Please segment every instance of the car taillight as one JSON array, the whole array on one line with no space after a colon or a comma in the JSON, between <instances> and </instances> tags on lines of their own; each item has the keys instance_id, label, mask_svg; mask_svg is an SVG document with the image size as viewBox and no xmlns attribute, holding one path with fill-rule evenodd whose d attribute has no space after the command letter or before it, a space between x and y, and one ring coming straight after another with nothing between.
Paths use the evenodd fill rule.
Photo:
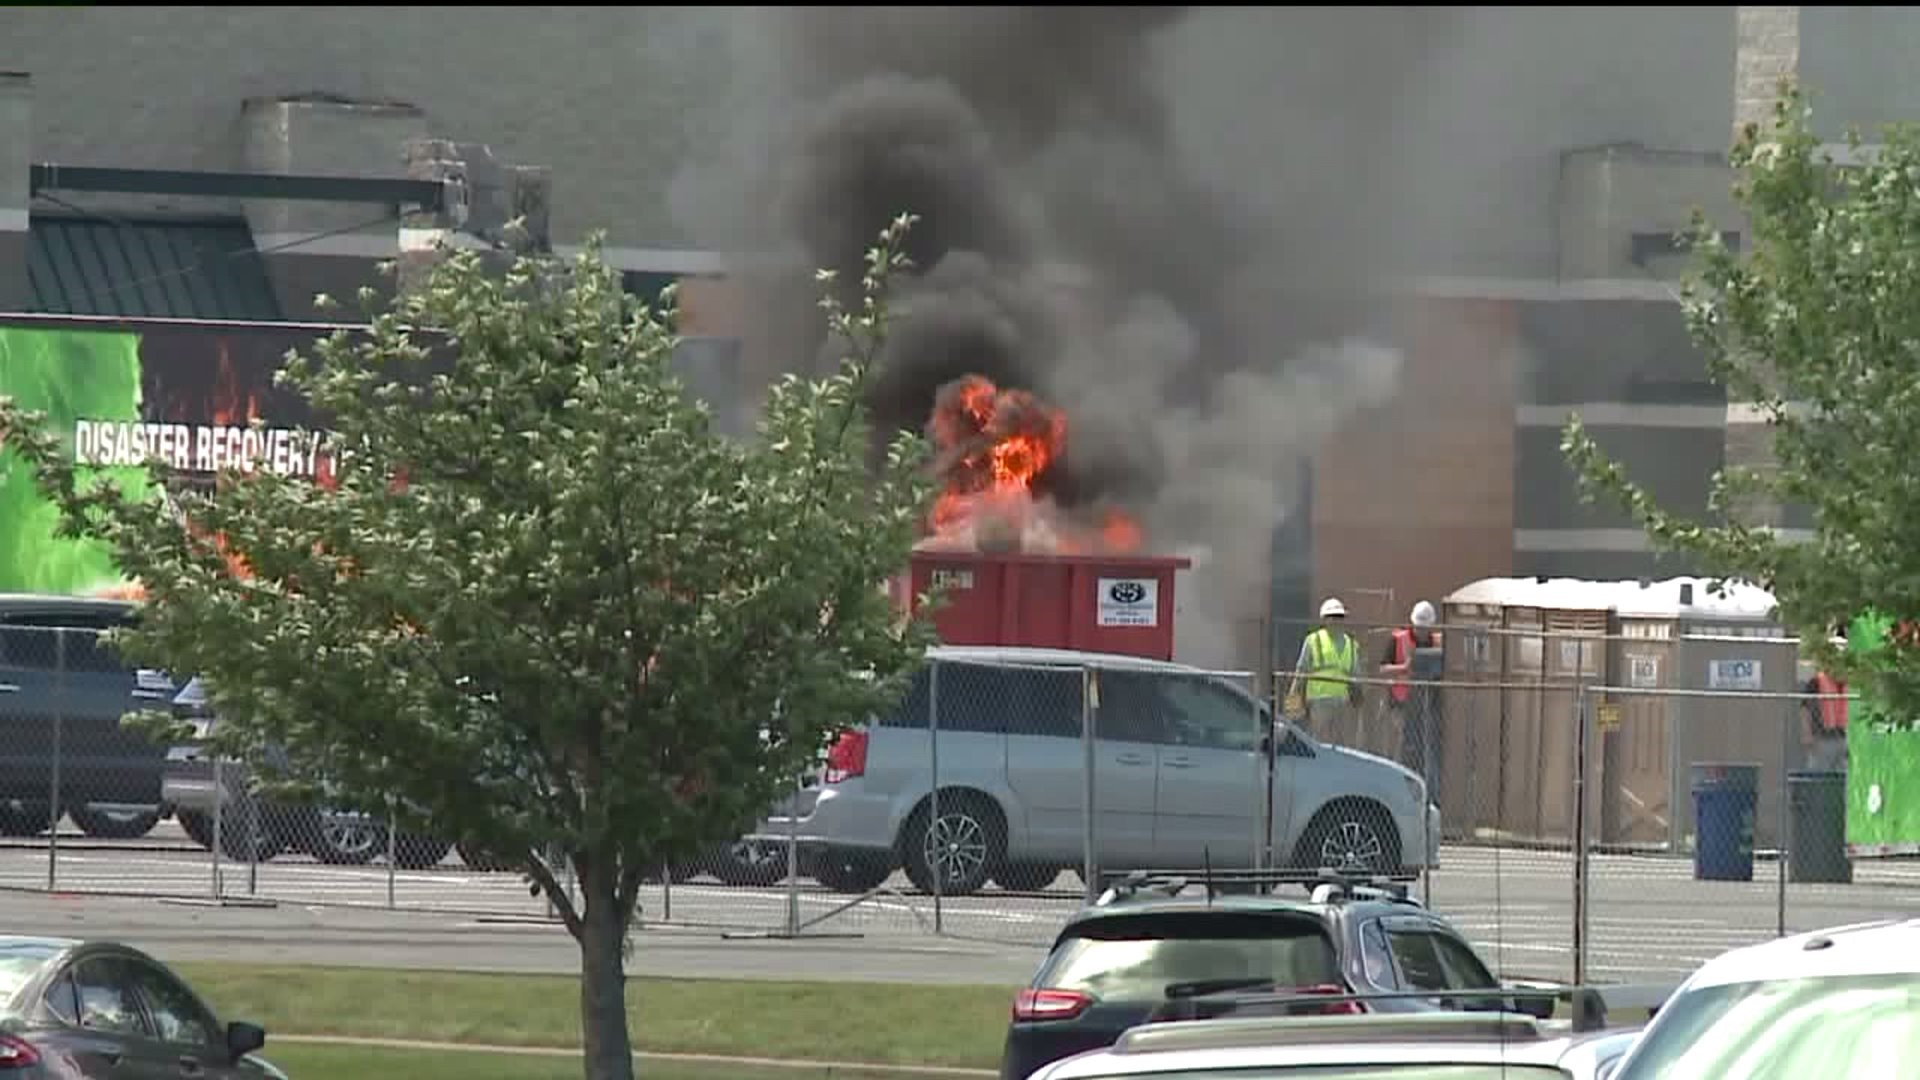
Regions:
<instances>
[{"instance_id":1,"label":"car taillight","mask_svg":"<svg viewBox=\"0 0 1920 1080\"><path fill-rule=\"evenodd\" d=\"M832 784L863 775L867 761L868 736L865 731L849 731L842 734L828 751L824 779L826 783Z\"/></svg>"},{"instance_id":2,"label":"car taillight","mask_svg":"<svg viewBox=\"0 0 1920 1080\"><path fill-rule=\"evenodd\" d=\"M1013 1019L1017 1021L1048 1021L1067 1020L1077 1017L1091 1005L1094 1000L1088 995L1075 991L1044 989L1026 989L1019 992L1013 1007Z\"/></svg>"},{"instance_id":3,"label":"car taillight","mask_svg":"<svg viewBox=\"0 0 1920 1080\"><path fill-rule=\"evenodd\" d=\"M1306 1006L1298 1006L1294 1007L1298 1013L1312 1015L1345 1015L1360 1014L1366 1011L1363 1005L1357 1001L1347 1000L1316 1007ZM1327 984L1320 984L1296 988L1293 992L1302 995L1343 995L1349 992L1339 985Z\"/></svg>"},{"instance_id":4,"label":"car taillight","mask_svg":"<svg viewBox=\"0 0 1920 1080\"><path fill-rule=\"evenodd\" d=\"M0 1070L10 1070L25 1069L39 1064L42 1056L31 1044L13 1035L0 1033Z\"/></svg>"}]
</instances>

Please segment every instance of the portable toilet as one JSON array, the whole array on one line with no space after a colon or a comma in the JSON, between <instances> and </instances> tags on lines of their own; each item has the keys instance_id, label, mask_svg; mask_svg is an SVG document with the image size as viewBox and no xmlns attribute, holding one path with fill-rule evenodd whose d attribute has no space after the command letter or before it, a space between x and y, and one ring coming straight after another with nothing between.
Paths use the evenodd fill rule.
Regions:
<instances>
[{"instance_id":1,"label":"portable toilet","mask_svg":"<svg viewBox=\"0 0 1920 1080\"><path fill-rule=\"evenodd\" d=\"M1679 851L1694 829L1693 802L1689 786L1690 766L1696 763L1751 763L1761 766L1754 829L1754 847L1780 849L1785 839L1780 828L1787 770L1799 767L1800 700L1792 697L1675 696L1672 700L1669 797L1679 808L1669 832L1671 849ZM1791 695L1798 689L1799 647L1778 618L1772 593L1751 585L1732 585L1724 596L1710 593L1710 578L1673 579L1678 635L1677 664L1682 687L1718 691Z\"/></svg>"},{"instance_id":2,"label":"portable toilet","mask_svg":"<svg viewBox=\"0 0 1920 1080\"><path fill-rule=\"evenodd\" d=\"M1609 625L1608 662L1612 685L1649 693L1610 694L1596 707L1595 730L1600 781L1597 827L1591 835L1601 844L1657 848L1671 844L1677 806L1673 792L1673 696L1657 693L1683 685L1677 651L1679 647L1677 586L1644 580L1619 590Z\"/></svg>"},{"instance_id":3,"label":"portable toilet","mask_svg":"<svg viewBox=\"0 0 1920 1080\"><path fill-rule=\"evenodd\" d=\"M1491 578L1469 584L1446 597L1447 625L1457 630L1462 642L1447 641L1449 681L1480 683L1487 687L1449 687L1443 696L1457 700L1445 706L1449 729L1446 745L1449 786L1461 794L1453 814L1464 815L1471 831L1507 838L1570 844L1573 833L1573 797L1579 684L1603 684L1607 670L1605 639L1610 601L1606 584L1567 579Z\"/></svg>"}]
</instances>

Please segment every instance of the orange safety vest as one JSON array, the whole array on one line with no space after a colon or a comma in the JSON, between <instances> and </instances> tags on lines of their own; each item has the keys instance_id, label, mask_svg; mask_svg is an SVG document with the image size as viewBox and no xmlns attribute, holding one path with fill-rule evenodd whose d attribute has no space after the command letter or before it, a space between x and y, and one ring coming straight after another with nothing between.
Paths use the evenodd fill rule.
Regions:
<instances>
[{"instance_id":1,"label":"orange safety vest","mask_svg":"<svg viewBox=\"0 0 1920 1080\"><path fill-rule=\"evenodd\" d=\"M1849 702L1846 697L1846 684L1835 680L1823 671L1815 675L1815 687L1819 697L1819 710L1820 726L1822 730L1844 732L1847 727Z\"/></svg>"},{"instance_id":2,"label":"orange safety vest","mask_svg":"<svg viewBox=\"0 0 1920 1080\"><path fill-rule=\"evenodd\" d=\"M1409 665L1416 649L1412 629L1403 627L1393 631L1392 636L1395 646L1394 661L1396 665ZM1393 701L1403 703L1410 698L1410 687L1403 673L1390 685L1389 692Z\"/></svg>"}]
</instances>

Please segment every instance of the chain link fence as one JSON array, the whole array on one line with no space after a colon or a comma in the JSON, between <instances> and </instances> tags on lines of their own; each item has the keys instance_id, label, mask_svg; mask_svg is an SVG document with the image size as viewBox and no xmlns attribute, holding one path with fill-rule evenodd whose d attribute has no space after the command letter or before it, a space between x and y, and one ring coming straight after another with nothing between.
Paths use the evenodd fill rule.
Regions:
<instances>
[{"instance_id":1,"label":"chain link fence","mask_svg":"<svg viewBox=\"0 0 1920 1080\"><path fill-rule=\"evenodd\" d=\"M1673 977L1733 944L1910 909L1920 901L1920 864L1847 858L1844 745L1791 639L1682 627L1662 636L1612 624L1559 630L1539 627L1445 626L1438 666L1396 673L1391 633L1359 633L1361 676L1333 689L1247 672L1206 672L1117 658L1067 665L1024 650L940 649L895 708L840 737L821 765L736 841L662 871L643 889L641 920L761 937L940 935L1042 947L1111 875L1132 870L1338 869L1398 873L1508 974L1603 980ZM125 712L174 707L179 688L157 673L131 671L88 630L7 624L0 642L0 888L163 896L223 903L353 904L536 921L551 914L518 873L479 853L394 828L392 817L280 804L259 795L246 767L205 758L194 743L162 746L121 725Z\"/></svg>"}]
</instances>

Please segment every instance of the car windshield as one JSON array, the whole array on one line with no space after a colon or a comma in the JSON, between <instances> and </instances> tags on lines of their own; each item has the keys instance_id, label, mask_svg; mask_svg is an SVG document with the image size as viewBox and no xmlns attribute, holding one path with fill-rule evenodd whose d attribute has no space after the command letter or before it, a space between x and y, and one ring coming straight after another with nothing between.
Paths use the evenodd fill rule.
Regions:
<instances>
[{"instance_id":1,"label":"car windshield","mask_svg":"<svg viewBox=\"0 0 1920 1080\"><path fill-rule=\"evenodd\" d=\"M1843 1077L1847 1080L1892 1080L1914 1076L1914 1063L1920 1060L1920 979L1910 973L1775 980L1702 988L1682 994L1667 1005L1613 1080L1798 1080L1809 1077Z\"/></svg>"},{"instance_id":2,"label":"car windshield","mask_svg":"<svg viewBox=\"0 0 1920 1080\"><path fill-rule=\"evenodd\" d=\"M1570 1080L1568 1071L1548 1065L1503 1065L1495 1061L1484 1065L1428 1065L1422 1062L1403 1065L1268 1065L1254 1068L1196 1068L1179 1072L1115 1072L1109 1076L1089 1076L1088 1080L1139 1080L1150 1075L1153 1080Z\"/></svg>"},{"instance_id":3,"label":"car windshield","mask_svg":"<svg viewBox=\"0 0 1920 1080\"><path fill-rule=\"evenodd\" d=\"M1169 986L1223 980L1260 980L1288 988L1342 983L1332 942L1318 920L1304 915L1271 914L1179 913L1103 919L1080 928L1056 950L1039 983L1046 988L1080 991L1104 1000L1163 1001Z\"/></svg>"}]
</instances>

